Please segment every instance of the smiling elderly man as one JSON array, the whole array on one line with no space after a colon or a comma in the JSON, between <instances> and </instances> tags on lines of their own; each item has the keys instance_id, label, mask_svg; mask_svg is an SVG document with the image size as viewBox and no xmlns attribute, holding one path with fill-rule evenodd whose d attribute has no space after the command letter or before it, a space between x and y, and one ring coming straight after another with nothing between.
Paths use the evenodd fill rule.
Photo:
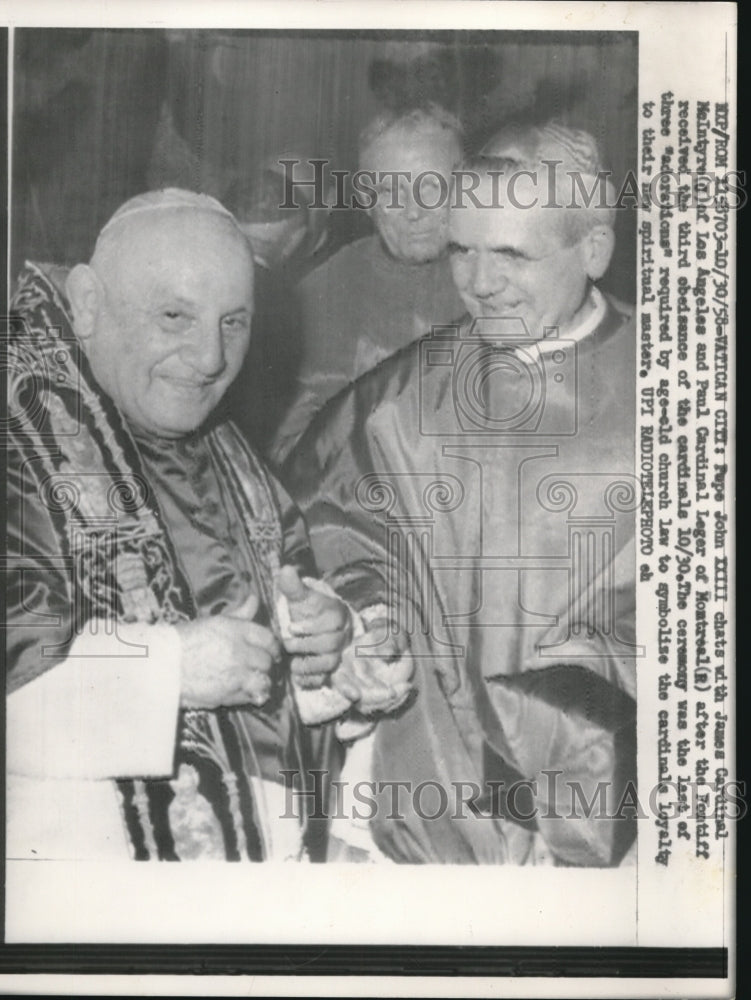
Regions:
<instances>
[{"instance_id":1,"label":"smiling elderly man","mask_svg":"<svg viewBox=\"0 0 751 1000\"><path fill-rule=\"evenodd\" d=\"M8 857L304 859L306 830L285 815L285 770L305 773L311 762L311 733L301 724L298 706L310 723L324 720L362 697L341 659L356 623L348 607L315 580L303 524L286 494L261 466L233 428L214 415L248 348L253 296L251 250L232 216L212 198L173 189L140 196L124 204L101 231L90 263L76 266L61 280L60 271L28 264L13 302L14 328L10 348L9 554L13 571L8 594ZM370 709L397 701L388 685L375 684Z\"/></svg>"},{"instance_id":2,"label":"smiling elderly man","mask_svg":"<svg viewBox=\"0 0 751 1000\"><path fill-rule=\"evenodd\" d=\"M378 850L398 862L612 865L620 863L635 833L627 805L634 768L634 507L634 327L631 310L609 298L595 285L608 268L614 243L612 208L570 203L577 177L590 190L600 168L597 147L589 134L553 124L498 138L486 155L466 165L465 198L452 201L449 249L454 280L468 312L460 325L438 327L363 377L320 412L284 467L282 477L305 514L318 565L332 584L356 606L381 601L390 608L392 632L407 634L418 669L416 700L377 728L345 765L345 773L382 784L386 795L374 798L368 825ZM556 163L562 207L550 206L549 165Z\"/></svg>"},{"instance_id":3,"label":"smiling elderly man","mask_svg":"<svg viewBox=\"0 0 751 1000\"><path fill-rule=\"evenodd\" d=\"M278 430L271 453L277 462L286 455L322 404L364 372L429 330L433 324L451 322L461 315L462 304L452 282L446 249L448 240L448 186L452 170L462 156L461 124L442 108L431 106L401 113L381 112L364 128L359 141L360 169L372 173L374 203L369 210L376 232L344 247L306 277L299 287L301 325L301 349L293 398Z\"/></svg>"}]
</instances>

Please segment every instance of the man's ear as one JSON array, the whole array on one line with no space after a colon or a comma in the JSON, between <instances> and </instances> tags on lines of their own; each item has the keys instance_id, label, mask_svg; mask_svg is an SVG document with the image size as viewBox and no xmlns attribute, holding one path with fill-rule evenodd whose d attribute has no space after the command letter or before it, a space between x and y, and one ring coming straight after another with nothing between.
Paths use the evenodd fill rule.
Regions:
<instances>
[{"instance_id":1,"label":"man's ear","mask_svg":"<svg viewBox=\"0 0 751 1000\"><path fill-rule=\"evenodd\" d=\"M600 224L589 230L582 243L585 267L588 276L591 280L595 281L604 275L608 268L614 250L615 242L614 232L611 226L604 224Z\"/></svg>"},{"instance_id":2,"label":"man's ear","mask_svg":"<svg viewBox=\"0 0 751 1000\"><path fill-rule=\"evenodd\" d=\"M66 293L72 308L74 332L80 340L86 340L94 335L97 317L100 309L103 290L98 277L91 267L85 264L78 264L69 272L66 282Z\"/></svg>"}]
</instances>

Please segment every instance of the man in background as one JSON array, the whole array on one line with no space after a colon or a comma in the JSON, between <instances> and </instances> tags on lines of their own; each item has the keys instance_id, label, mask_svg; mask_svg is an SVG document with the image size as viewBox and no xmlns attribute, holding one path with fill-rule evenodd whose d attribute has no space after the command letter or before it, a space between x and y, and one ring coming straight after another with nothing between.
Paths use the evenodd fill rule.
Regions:
<instances>
[{"instance_id":1,"label":"man in background","mask_svg":"<svg viewBox=\"0 0 751 1000\"><path fill-rule=\"evenodd\" d=\"M262 455L266 455L274 435L295 394L303 333L298 287L302 279L334 253L335 236L331 232L329 209L311 207L315 199L309 188L294 190L284 175L283 160L302 160L301 154L286 152L271 158L246 177L233 183L224 196L224 202L237 219L251 246L255 266L254 309L250 347L238 377L228 393L227 403L230 414L246 438ZM323 201L334 193L324 193Z\"/></svg>"},{"instance_id":2,"label":"man in background","mask_svg":"<svg viewBox=\"0 0 751 1000\"><path fill-rule=\"evenodd\" d=\"M451 172L462 156L461 128L456 118L434 105L427 109L400 113L386 112L376 117L361 133L359 144L359 168L375 172L377 200L371 211L376 232L344 247L307 277L299 287L301 323L300 354L294 398L275 437L271 455L278 461L287 453L317 411L329 398L388 356L424 334L433 325L451 322L462 313L462 304L452 282L446 250L448 238L448 187ZM415 179L423 175L415 198ZM395 178L396 171L407 176Z\"/></svg>"}]
</instances>

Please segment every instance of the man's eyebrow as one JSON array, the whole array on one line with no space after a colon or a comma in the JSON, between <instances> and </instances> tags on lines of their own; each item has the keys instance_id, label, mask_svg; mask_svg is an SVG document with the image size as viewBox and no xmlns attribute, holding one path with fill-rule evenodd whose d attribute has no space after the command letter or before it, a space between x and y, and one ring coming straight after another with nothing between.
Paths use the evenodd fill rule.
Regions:
<instances>
[{"instance_id":1,"label":"man's eyebrow","mask_svg":"<svg viewBox=\"0 0 751 1000\"><path fill-rule=\"evenodd\" d=\"M524 258L529 260L533 259L526 251L517 247L510 245L502 244L500 245L492 246L487 248L491 253L509 255Z\"/></svg>"},{"instance_id":2,"label":"man's eyebrow","mask_svg":"<svg viewBox=\"0 0 751 1000\"><path fill-rule=\"evenodd\" d=\"M187 309L194 309L196 305L195 302L181 295L177 295L167 289L157 289L151 297L153 306L160 309L166 305L177 306Z\"/></svg>"}]
</instances>

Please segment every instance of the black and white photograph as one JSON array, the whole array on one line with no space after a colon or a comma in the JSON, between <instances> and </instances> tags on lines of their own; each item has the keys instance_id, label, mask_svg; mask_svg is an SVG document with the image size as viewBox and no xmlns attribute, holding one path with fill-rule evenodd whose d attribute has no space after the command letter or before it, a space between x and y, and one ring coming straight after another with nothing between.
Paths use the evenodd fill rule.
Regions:
<instances>
[{"instance_id":1,"label":"black and white photograph","mask_svg":"<svg viewBox=\"0 0 751 1000\"><path fill-rule=\"evenodd\" d=\"M492 951L455 968L447 951L413 975L499 976L501 995L596 995L554 976L615 976L642 989L649 976L697 986L663 996L731 996L733 822L745 816L745 790L733 770L732 501L733 214L746 203L742 177L734 169L734 4L570 4L531 3L338 5L276 4L209 12L104 18L8 22L8 254L6 470L5 945L105 948L84 972L108 973L106 946L217 945L213 974L222 972L221 946L480 946ZM684 17L688 51L703 32L708 74L700 81L675 51L660 59L661 9ZM562 947L612 951L599 972L561 956ZM481 979L440 983L456 996L485 995ZM351 973L400 976L385 954ZM295 961L252 964L235 970L296 974ZM76 971L48 956L26 973ZM93 976L63 982L64 991L95 991ZM394 995L434 995L405 978ZM668 927L658 901L667 897L679 911ZM503 972L500 964L504 945L520 952ZM303 989L336 995L310 975Z\"/></svg>"}]
</instances>

